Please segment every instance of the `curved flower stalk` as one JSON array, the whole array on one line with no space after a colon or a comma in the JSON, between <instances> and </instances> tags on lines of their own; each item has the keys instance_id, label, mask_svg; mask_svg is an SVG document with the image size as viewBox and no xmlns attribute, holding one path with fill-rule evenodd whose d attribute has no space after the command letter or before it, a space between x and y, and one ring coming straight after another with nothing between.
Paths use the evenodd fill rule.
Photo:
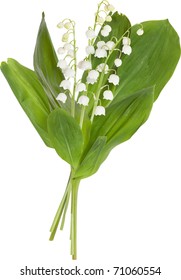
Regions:
<instances>
[{"instance_id":1,"label":"curved flower stalk","mask_svg":"<svg viewBox=\"0 0 181 280\"><path fill-rule=\"evenodd\" d=\"M58 23L57 27L62 31L62 43L55 52L45 21L45 15L43 14L37 38L34 55L34 71L23 66L13 59L1 63L1 69L17 99L44 142L49 147L54 148L60 157L70 165L70 174L66 189L53 221L51 228L50 240L53 240L58 228L63 229L69 204L71 209L71 224L70 228L71 254L73 259L77 259L77 202L79 185L81 180L90 176L95 173L114 147L129 139L148 118L154 102L158 97L161 91L171 77L180 58L180 42L177 34L168 21L147 21L133 26L125 15L119 14L107 0L99 3L94 22L85 32L88 41L85 50L85 58L77 62L76 28L75 23L72 19L65 19ZM78 71L82 76L78 79Z\"/></svg>"}]
</instances>

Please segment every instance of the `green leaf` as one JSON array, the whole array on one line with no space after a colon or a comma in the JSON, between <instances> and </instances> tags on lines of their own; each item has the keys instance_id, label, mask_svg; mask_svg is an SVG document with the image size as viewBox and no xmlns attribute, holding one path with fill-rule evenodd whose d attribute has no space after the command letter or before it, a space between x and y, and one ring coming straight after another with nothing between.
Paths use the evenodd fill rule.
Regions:
<instances>
[{"instance_id":1,"label":"green leaf","mask_svg":"<svg viewBox=\"0 0 181 280\"><path fill-rule=\"evenodd\" d=\"M60 92L60 88L59 86L61 82L64 77L60 69L57 67L58 59L52 43L50 35L45 21L45 16L43 12L42 16L42 20L39 28L34 54L34 67L37 74L43 86L51 104L52 108L54 108L58 107L58 102L56 99L57 96Z\"/></svg>"},{"instance_id":2,"label":"green leaf","mask_svg":"<svg viewBox=\"0 0 181 280\"><path fill-rule=\"evenodd\" d=\"M8 59L8 62L1 62L1 70L9 84L17 99L32 123L43 140L47 146L52 147L48 134L47 129L47 118L50 112L50 105L46 95L35 73L31 70L23 66L16 61L12 59Z\"/></svg>"},{"instance_id":3,"label":"green leaf","mask_svg":"<svg viewBox=\"0 0 181 280\"><path fill-rule=\"evenodd\" d=\"M103 151L104 157L102 154L102 160L104 160L112 149L119 144L129 139L148 118L151 111L154 100L154 87L151 87L140 91L121 101L120 101L113 105L109 106L106 110L106 116L99 116L95 117L92 127L90 142L89 146L91 146L94 141L100 136L107 136L107 141Z\"/></svg>"},{"instance_id":4,"label":"green leaf","mask_svg":"<svg viewBox=\"0 0 181 280\"><path fill-rule=\"evenodd\" d=\"M117 73L120 77L120 85L116 89L115 94L116 96L111 104L114 104L135 92L144 88L152 86L154 83L155 87L155 95L154 99L156 100L160 93L163 88L171 77L175 69L180 57L180 44L178 35L174 29L171 25L168 20L163 20L161 21L150 21L142 23L144 29L144 33L142 36L138 36L136 32L140 27L137 25L132 27L131 32L132 49L133 49L131 56L124 56L122 66L118 69L118 73Z\"/></svg>"},{"instance_id":5,"label":"green leaf","mask_svg":"<svg viewBox=\"0 0 181 280\"><path fill-rule=\"evenodd\" d=\"M82 132L79 125L78 124L75 119L70 116L67 112L60 108L56 109L52 112L51 113L48 118L48 130L51 141L56 151L61 158L67 162L73 167L76 168L79 162L83 149L83 145L84 145Z\"/></svg>"},{"instance_id":6,"label":"green leaf","mask_svg":"<svg viewBox=\"0 0 181 280\"><path fill-rule=\"evenodd\" d=\"M106 143L106 141L107 137L103 136L102 138L101 136L97 138L97 139L93 144L89 151L87 151L80 163L78 168L75 173L75 177L81 179L88 177L94 174L98 169L100 165L101 161L101 153Z\"/></svg>"}]
</instances>

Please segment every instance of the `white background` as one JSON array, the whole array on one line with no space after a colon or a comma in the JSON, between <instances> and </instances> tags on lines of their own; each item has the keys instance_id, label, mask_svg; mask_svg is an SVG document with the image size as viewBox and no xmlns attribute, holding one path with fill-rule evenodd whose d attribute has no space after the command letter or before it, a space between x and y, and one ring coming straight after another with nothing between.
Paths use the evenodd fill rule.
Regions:
<instances>
[{"instance_id":1,"label":"white background","mask_svg":"<svg viewBox=\"0 0 181 280\"><path fill-rule=\"evenodd\" d=\"M181 225L181 178L180 174L181 158L181 127L180 123L181 115L181 106L180 83L181 67L179 63L174 75L155 104L149 120L130 140L116 148L102 166L97 174L81 182L79 193L78 220L78 261L72 261L69 255L69 218L66 224L65 232L58 232L54 242L49 242L49 228L60 200L68 177L69 169L68 165L60 159L54 151L46 147L17 102L2 74L0 74L0 127L1 131L0 144L0 162L1 166L0 185L0 279L22 279L18 270L26 265L33 268L38 266L51 267L72 267L76 264L81 268L97 267L110 269L114 266L161 266L162 275L148 279L180 279ZM35 42L42 11L46 12L46 20L56 48L59 46L60 34L56 27L57 22L66 17L70 17L77 22L77 33L80 51L84 57L85 38L84 34L87 26L91 25L96 7L97 1L93 0L39 1L8 0L4 1L0 0L0 62L11 56L32 69L32 59ZM181 34L179 1L138 0L134 1L127 0L117 1L111 1L118 10L127 15L133 24L146 20L168 18L179 34ZM109 274L99 279L140 279L136 277L122 277ZM94 277L85 277L89 280Z\"/></svg>"}]
</instances>

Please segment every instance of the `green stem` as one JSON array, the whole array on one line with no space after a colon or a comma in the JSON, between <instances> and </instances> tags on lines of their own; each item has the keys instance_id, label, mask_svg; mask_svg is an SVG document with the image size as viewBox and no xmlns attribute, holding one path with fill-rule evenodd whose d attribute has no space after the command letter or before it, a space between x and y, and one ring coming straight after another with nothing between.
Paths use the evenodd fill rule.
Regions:
<instances>
[{"instance_id":1,"label":"green stem","mask_svg":"<svg viewBox=\"0 0 181 280\"><path fill-rule=\"evenodd\" d=\"M49 240L53 240L57 230L63 211L67 198L67 196L69 189L71 185L70 186L72 175L72 171L71 171L67 185L67 186L62 199L57 211L51 227L50 230L51 234Z\"/></svg>"},{"instance_id":2,"label":"green stem","mask_svg":"<svg viewBox=\"0 0 181 280\"><path fill-rule=\"evenodd\" d=\"M71 231L71 249L72 259L75 260L77 259L77 207L78 189L80 181L81 180L73 180L72 185L72 205L71 224L72 228Z\"/></svg>"},{"instance_id":3,"label":"green stem","mask_svg":"<svg viewBox=\"0 0 181 280\"><path fill-rule=\"evenodd\" d=\"M85 110L86 109L85 106L82 106L81 110L80 119L80 127L82 130L84 118Z\"/></svg>"},{"instance_id":4,"label":"green stem","mask_svg":"<svg viewBox=\"0 0 181 280\"><path fill-rule=\"evenodd\" d=\"M67 196L64 207L62 220L61 223L60 230L63 230L65 222L66 215L69 203L71 190L71 180L70 182L68 191Z\"/></svg>"}]
</instances>

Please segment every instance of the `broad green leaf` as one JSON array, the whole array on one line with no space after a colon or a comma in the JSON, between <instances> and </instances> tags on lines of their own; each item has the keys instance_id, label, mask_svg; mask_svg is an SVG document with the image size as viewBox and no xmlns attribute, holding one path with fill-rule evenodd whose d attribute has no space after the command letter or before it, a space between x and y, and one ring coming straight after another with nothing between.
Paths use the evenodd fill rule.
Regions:
<instances>
[{"instance_id":1,"label":"broad green leaf","mask_svg":"<svg viewBox=\"0 0 181 280\"><path fill-rule=\"evenodd\" d=\"M132 27L131 32L132 49L133 49L131 56L124 56L122 66L118 70L118 74L120 77L120 85L116 88L115 93L116 97L114 99L112 103L114 104L135 92L144 88L152 86L154 83L155 87L155 95L154 99L156 100L160 93L163 88L171 77L174 71L180 57L180 44L178 35L174 29L171 25L168 20L164 20L160 21L150 21L142 23L144 29L144 33L142 36L138 36L136 32L139 27L138 25Z\"/></svg>"},{"instance_id":2,"label":"broad green leaf","mask_svg":"<svg viewBox=\"0 0 181 280\"><path fill-rule=\"evenodd\" d=\"M73 167L76 168L79 162L83 149L83 145L84 145L82 132L79 125L78 124L75 119L70 116L67 112L60 108L56 109L52 112L51 113L48 118L48 130L51 141L56 151L61 158L67 162Z\"/></svg>"},{"instance_id":3,"label":"broad green leaf","mask_svg":"<svg viewBox=\"0 0 181 280\"><path fill-rule=\"evenodd\" d=\"M63 75L61 71L57 66L58 59L52 43L50 35L45 21L45 16L43 12L42 16L42 20L39 28L34 54L34 65L35 71L37 74L43 86L51 104L52 108L54 108L58 107L58 102L56 99L56 97L60 91L59 85L62 80L63 79L64 79Z\"/></svg>"},{"instance_id":4,"label":"broad green leaf","mask_svg":"<svg viewBox=\"0 0 181 280\"><path fill-rule=\"evenodd\" d=\"M103 149L105 146L107 137L103 136L102 138L101 136L97 138L97 139L93 144L89 151L87 151L80 163L78 169L76 170L75 177L80 179L88 177L94 174L98 169L100 165L101 159L101 153Z\"/></svg>"},{"instance_id":5,"label":"broad green leaf","mask_svg":"<svg viewBox=\"0 0 181 280\"><path fill-rule=\"evenodd\" d=\"M39 134L47 146L52 147L48 134L47 129L47 118L50 112L50 105L46 95L35 73L31 70L23 66L16 61L12 59L8 59L8 62L1 62L1 70L9 84L15 96L27 115Z\"/></svg>"},{"instance_id":6,"label":"broad green leaf","mask_svg":"<svg viewBox=\"0 0 181 280\"><path fill-rule=\"evenodd\" d=\"M113 105L109 106L106 110L106 116L101 116L95 117L92 127L90 142L89 146L100 136L106 136L107 138L106 144L104 148L105 158L111 150L111 149L125 141L129 139L148 118L153 105L154 97L154 87L151 87L140 91L121 101L120 101Z\"/></svg>"}]
</instances>

